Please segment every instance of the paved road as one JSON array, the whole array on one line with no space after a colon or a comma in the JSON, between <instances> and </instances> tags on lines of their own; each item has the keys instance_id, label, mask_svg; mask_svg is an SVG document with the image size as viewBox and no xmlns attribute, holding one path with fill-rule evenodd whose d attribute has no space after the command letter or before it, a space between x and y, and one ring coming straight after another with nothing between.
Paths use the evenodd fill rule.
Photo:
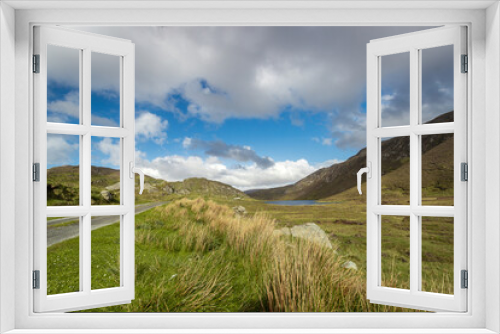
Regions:
<instances>
[{"instance_id":1,"label":"paved road","mask_svg":"<svg viewBox=\"0 0 500 334\"><path fill-rule=\"evenodd\" d=\"M62 226L50 227L47 230L47 246L50 246L68 239L79 236L79 222L73 218L61 218L48 221L47 224L49 226L57 224L73 222L75 223ZM101 227L113 224L119 221L118 216L100 216L98 217L93 217L91 221L91 229L94 230ZM136 205L136 215L155 207L168 203L168 201L163 202L159 202Z\"/></svg>"}]
</instances>

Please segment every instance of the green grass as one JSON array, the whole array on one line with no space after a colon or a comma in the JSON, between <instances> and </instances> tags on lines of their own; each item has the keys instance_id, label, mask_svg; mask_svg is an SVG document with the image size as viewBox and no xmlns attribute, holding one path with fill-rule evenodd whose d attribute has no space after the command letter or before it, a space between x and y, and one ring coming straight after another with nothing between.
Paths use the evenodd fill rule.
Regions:
<instances>
[{"instance_id":1,"label":"green grass","mask_svg":"<svg viewBox=\"0 0 500 334\"><path fill-rule=\"evenodd\" d=\"M278 311L409 311L400 309L369 304L365 298L366 264L366 233L364 197L347 192L335 198L338 203L318 206L276 206L253 200L219 201L219 205L211 204L216 214L209 214L206 204L195 206L186 199L136 215L136 297L131 304L91 310L95 312L255 312ZM452 247L453 225L448 217L424 220L423 229L423 291L452 293L453 267L453 251ZM409 237L407 217L384 217L383 244L383 280L385 286L408 287ZM92 231L92 285L93 289L118 286L119 280L118 236L120 224L114 224ZM49 293L78 291L78 237L49 247L48 252ZM338 251L338 258L324 249L310 249L295 240L268 240L270 231L281 226L290 226L310 221L317 223L328 235ZM229 207L243 205L249 211L245 218L235 218ZM339 264L351 259L358 265L359 271L344 270ZM288 285L288 278L297 276L315 279ZM339 288L328 286L332 282L344 284L336 294L326 290ZM253 224L261 227L257 232L240 232ZM293 290L291 286L308 286L305 290ZM219 226L224 219L234 225ZM319 300L308 300L307 295L315 296ZM261 219L262 214L275 219ZM279 249L279 256L272 249ZM313 270L306 275L303 271Z\"/></svg>"}]
</instances>

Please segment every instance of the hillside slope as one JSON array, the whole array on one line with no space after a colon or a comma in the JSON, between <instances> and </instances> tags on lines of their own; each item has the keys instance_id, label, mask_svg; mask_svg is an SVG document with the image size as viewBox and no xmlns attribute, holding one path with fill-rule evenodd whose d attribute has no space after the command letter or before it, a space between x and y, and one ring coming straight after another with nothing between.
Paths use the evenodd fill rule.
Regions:
<instances>
[{"instance_id":1,"label":"hillside slope","mask_svg":"<svg viewBox=\"0 0 500 334\"><path fill-rule=\"evenodd\" d=\"M246 194L226 184L201 178L192 178L177 182L169 182L151 177L146 175L145 180L144 191L142 195L138 195L139 185L139 178L137 175L135 180L136 196L136 202L140 203L156 201L169 200L184 197L207 197L227 199L232 199L236 197L243 198L249 198ZM47 170L47 203L52 206L79 205L79 166L61 166L51 168ZM91 166L91 196L92 204L96 205L109 204L120 204L120 175L119 170L103 167Z\"/></svg>"},{"instance_id":2,"label":"hillside slope","mask_svg":"<svg viewBox=\"0 0 500 334\"><path fill-rule=\"evenodd\" d=\"M317 171L294 184L277 188L255 190L247 192L250 197L262 200L309 200L322 199L342 192L356 186L356 175L357 171L366 166L366 147L355 155L345 161ZM409 159L409 137L395 137L382 142L382 159L383 173L386 174L399 168L407 163ZM449 140L450 135L442 135L424 136L422 140L422 147L424 155L435 147ZM427 123L432 123L453 122L453 110L435 118ZM439 173L435 173L436 168L431 168L423 172L428 175L427 179L435 179L439 180ZM440 159L439 155L433 159Z\"/></svg>"}]
</instances>

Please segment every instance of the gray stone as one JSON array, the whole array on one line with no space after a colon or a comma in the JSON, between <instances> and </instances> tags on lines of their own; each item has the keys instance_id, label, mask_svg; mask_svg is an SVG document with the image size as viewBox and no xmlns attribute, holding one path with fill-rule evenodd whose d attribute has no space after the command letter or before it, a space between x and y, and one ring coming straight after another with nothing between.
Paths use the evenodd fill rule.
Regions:
<instances>
[{"instance_id":1,"label":"gray stone","mask_svg":"<svg viewBox=\"0 0 500 334\"><path fill-rule=\"evenodd\" d=\"M106 189L111 191L116 190L120 190L120 182L118 182L105 188Z\"/></svg>"},{"instance_id":2,"label":"gray stone","mask_svg":"<svg viewBox=\"0 0 500 334\"><path fill-rule=\"evenodd\" d=\"M105 199L103 200L109 201L113 200L114 196L113 193L112 193L107 190L102 190L100 194L101 194L101 196Z\"/></svg>"},{"instance_id":3,"label":"gray stone","mask_svg":"<svg viewBox=\"0 0 500 334\"><path fill-rule=\"evenodd\" d=\"M355 263L351 261L348 261L346 262L341 266L346 269L351 269L356 270L358 269L356 264Z\"/></svg>"},{"instance_id":4,"label":"gray stone","mask_svg":"<svg viewBox=\"0 0 500 334\"><path fill-rule=\"evenodd\" d=\"M291 234L293 237L305 239L322 246L327 248L334 249L328 237L324 231L320 227L314 223L305 223L307 224L294 226L291 229Z\"/></svg>"},{"instance_id":5,"label":"gray stone","mask_svg":"<svg viewBox=\"0 0 500 334\"><path fill-rule=\"evenodd\" d=\"M232 208L235 213L240 214L242 215L247 213L246 208L242 206L237 206Z\"/></svg>"},{"instance_id":6,"label":"gray stone","mask_svg":"<svg viewBox=\"0 0 500 334\"><path fill-rule=\"evenodd\" d=\"M167 186L164 187L163 190L165 192L168 194L172 194L174 193L174 189L171 187L167 185Z\"/></svg>"},{"instance_id":7,"label":"gray stone","mask_svg":"<svg viewBox=\"0 0 500 334\"><path fill-rule=\"evenodd\" d=\"M186 189L182 189L177 192L175 192L181 195L186 195L190 194L190 191Z\"/></svg>"},{"instance_id":8,"label":"gray stone","mask_svg":"<svg viewBox=\"0 0 500 334\"><path fill-rule=\"evenodd\" d=\"M285 227L283 228L274 230L272 234L278 237L285 236L291 236L291 229L287 227Z\"/></svg>"}]
</instances>

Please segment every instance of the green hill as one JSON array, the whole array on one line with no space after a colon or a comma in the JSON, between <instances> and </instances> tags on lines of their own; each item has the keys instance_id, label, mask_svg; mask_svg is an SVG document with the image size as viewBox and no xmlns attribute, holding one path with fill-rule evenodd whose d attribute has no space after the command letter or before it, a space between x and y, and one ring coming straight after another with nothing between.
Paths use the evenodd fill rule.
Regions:
<instances>
[{"instance_id":1,"label":"green hill","mask_svg":"<svg viewBox=\"0 0 500 334\"><path fill-rule=\"evenodd\" d=\"M366 147L355 155L345 161L317 171L292 185L277 188L253 190L246 192L250 197L262 200L314 200L323 199L343 192L356 186L356 172L366 166ZM426 164L423 168L423 184L429 194L451 188L452 176L453 158L453 144L452 135L444 134L443 135L423 136L422 142L423 160ZM409 137L395 137L382 142L382 161L383 175L389 174L403 167L408 166L409 158ZM433 119L429 123L453 122L453 110ZM402 170L393 175L399 181L398 188L408 191L409 184L406 186L400 183L405 181L402 177L403 173L409 173ZM438 151L430 152L436 147L443 145Z\"/></svg>"},{"instance_id":2,"label":"green hill","mask_svg":"<svg viewBox=\"0 0 500 334\"><path fill-rule=\"evenodd\" d=\"M246 194L226 184L201 178L192 178L177 182L169 182L151 177L146 175L145 180L144 191L142 195L138 195L139 189L139 178L137 175L135 180L136 196L136 203L142 203L147 202L169 200L186 197L190 198L199 197L227 199L240 198L249 198ZM61 166L48 169L47 174L47 203L52 206L73 205L79 205L79 179L80 175L78 166ZM91 200L93 205L120 204L120 174L118 170L105 167L91 166Z\"/></svg>"}]
</instances>

